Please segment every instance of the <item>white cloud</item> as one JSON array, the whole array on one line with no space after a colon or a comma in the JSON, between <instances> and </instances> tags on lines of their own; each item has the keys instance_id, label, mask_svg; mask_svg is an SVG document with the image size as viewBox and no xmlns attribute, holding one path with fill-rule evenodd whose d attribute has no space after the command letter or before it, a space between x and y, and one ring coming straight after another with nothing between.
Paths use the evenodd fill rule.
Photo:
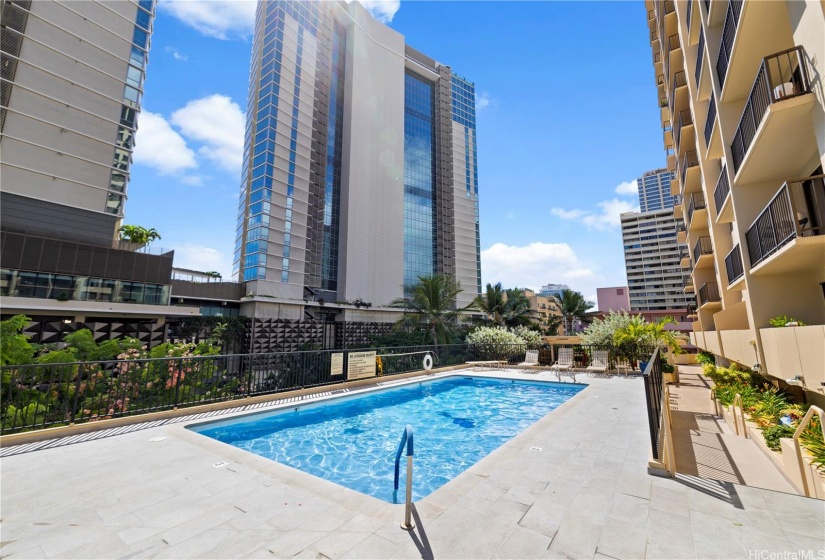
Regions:
<instances>
[{"instance_id":1,"label":"white cloud","mask_svg":"<svg viewBox=\"0 0 825 560\"><path fill-rule=\"evenodd\" d=\"M501 282L505 288L524 287L536 289L549 282L566 283L574 290L577 283L588 281L588 285L599 278L594 272L581 262L571 247L565 243L552 243L534 242L524 246L510 246L503 243L496 243L481 253L482 267L485 283Z\"/></svg>"},{"instance_id":2,"label":"white cloud","mask_svg":"<svg viewBox=\"0 0 825 560\"><path fill-rule=\"evenodd\" d=\"M400 0L360 0L360 2L370 13L374 18L383 23L390 23L396 13L400 8ZM347 0L348 3L353 0Z\"/></svg>"},{"instance_id":3,"label":"white cloud","mask_svg":"<svg viewBox=\"0 0 825 560\"><path fill-rule=\"evenodd\" d=\"M173 47L166 46L165 51L166 53L171 54L174 59L183 62L188 61L188 55L183 54Z\"/></svg>"},{"instance_id":4,"label":"white cloud","mask_svg":"<svg viewBox=\"0 0 825 560\"><path fill-rule=\"evenodd\" d=\"M215 162L226 170L239 172L242 163L245 120L245 116L240 107L226 96L216 94L192 101L173 113L170 120L175 126L179 127L183 135L202 144L198 149L198 154Z\"/></svg>"},{"instance_id":5,"label":"white cloud","mask_svg":"<svg viewBox=\"0 0 825 560\"><path fill-rule=\"evenodd\" d=\"M482 92L477 96L476 101L476 110L479 111L489 106L495 102L490 95L486 92Z\"/></svg>"},{"instance_id":6,"label":"white cloud","mask_svg":"<svg viewBox=\"0 0 825 560\"><path fill-rule=\"evenodd\" d=\"M613 199L602 201L597 203L598 210L594 211L587 211L579 209L566 210L561 208L555 207L550 210L551 214L555 215L566 220L578 220L588 228L603 231L620 226L620 215L629 212L639 212L639 206L627 201L614 198Z\"/></svg>"},{"instance_id":7,"label":"white cloud","mask_svg":"<svg viewBox=\"0 0 825 560\"><path fill-rule=\"evenodd\" d=\"M216 271L222 274L222 277L226 280L230 280L232 265L231 258L231 254L200 244L187 243L185 244L174 246L175 254L174 262L176 267L207 272L208 271Z\"/></svg>"},{"instance_id":8,"label":"white cloud","mask_svg":"<svg viewBox=\"0 0 825 560\"><path fill-rule=\"evenodd\" d=\"M188 169L193 169L197 167L195 153L187 146L186 142L169 124L160 114L142 111L139 118L139 127L136 137L133 156L135 163L146 165L155 169L162 175L176 174Z\"/></svg>"},{"instance_id":9,"label":"white cloud","mask_svg":"<svg viewBox=\"0 0 825 560\"><path fill-rule=\"evenodd\" d=\"M159 4L160 8L185 24L208 36L223 40L239 37L247 37L253 34L256 5L255 0L162 0Z\"/></svg>"},{"instance_id":10,"label":"white cloud","mask_svg":"<svg viewBox=\"0 0 825 560\"><path fill-rule=\"evenodd\" d=\"M256 0L161 0L160 8L185 24L208 36L223 40L249 37L253 34L256 8ZM400 8L400 0L361 0L361 4L369 11L372 16L383 23L389 23Z\"/></svg>"},{"instance_id":11,"label":"white cloud","mask_svg":"<svg viewBox=\"0 0 825 560\"><path fill-rule=\"evenodd\" d=\"M630 182L623 182L615 188L615 192L620 195L638 195L638 181L634 180Z\"/></svg>"}]
</instances>

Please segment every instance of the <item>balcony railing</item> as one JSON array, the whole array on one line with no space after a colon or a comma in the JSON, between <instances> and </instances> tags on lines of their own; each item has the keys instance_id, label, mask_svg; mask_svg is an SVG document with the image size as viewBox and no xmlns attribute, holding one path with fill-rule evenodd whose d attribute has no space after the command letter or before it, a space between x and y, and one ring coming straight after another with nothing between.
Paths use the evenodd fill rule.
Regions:
<instances>
[{"instance_id":1,"label":"balcony railing","mask_svg":"<svg viewBox=\"0 0 825 560\"><path fill-rule=\"evenodd\" d=\"M677 122L677 126L674 132L674 138L677 149L680 145L681 134L683 127L687 125L692 124L693 122L690 110L681 110Z\"/></svg>"},{"instance_id":2,"label":"balcony railing","mask_svg":"<svg viewBox=\"0 0 825 560\"><path fill-rule=\"evenodd\" d=\"M698 165L698 156L695 150L691 150L686 152L682 160L680 168L680 175L682 187L684 191L686 172L689 167L693 167Z\"/></svg>"},{"instance_id":3,"label":"balcony railing","mask_svg":"<svg viewBox=\"0 0 825 560\"><path fill-rule=\"evenodd\" d=\"M721 89L724 84L732 50L742 4L742 0L730 0L727 10L719 52L716 65L717 76L720 84Z\"/></svg>"},{"instance_id":4,"label":"balcony railing","mask_svg":"<svg viewBox=\"0 0 825 560\"><path fill-rule=\"evenodd\" d=\"M710 99L704 132L704 136L706 141L706 149L709 145L712 133L716 118L716 107L715 96L712 94Z\"/></svg>"},{"instance_id":5,"label":"balcony railing","mask_svg":"<svg viewBox=\"0 0 825 560\"><path fill-rule=\"evenodd\" d=\"M669 100L672 107L675 107L675 103L676 99L675 97L677 88L685 86L687 84L685 75L685 71L679 71L674 75L673 80L671 85L670 96Z\"/></svg>"},{"instance_id":6,"label":"balcony railing","mask_svg":"<svg viewBox=\"0 0 825 560\"><path fill-rule=\"evenodd\" d=\"M649 10L648 13L648 19L649 21L655 19L655 14L654 10Z\"/></svg>"},{"instance_id":7,"label":"balcony railing","mask_svg":"<svg viewBox=\"0 0 825 560\"><path fill-rule=\"evenodd\" d=\"M663 4L664 6L664 12L666 15L671 13L675 11L675 2L672 0L665 0Z\"/></svg>"},{"instance_id":8,"label":"balcony railing","mask_svg":"<svg viewBox=\"0 0 825 560\"><path fill-rule=\"evenodd\" d=\"M725 258L725 263L728 280L728 284L731 284L743 276L744 273L740 247L737 243Z\"/></svg>"},{"instance_id":9,"label":"balcony railing","mask_svg":"<svg viewBox=\"0 0 825 560\"><path fill-rule=\"evenodd\" d=\"M714 191L714 197L717 214L717 218L730 191L730 189L726 167L724 164L722 167L721 173Z\"/></svg>"},{"instance_id":10,"label":"balcony railing","mask_svg":"<svg viewBox=\"0 0 825 560\"><path fill-rule=\"evenodd\" d=\"M700 306L712 302L719 302L721 298L719 292L717 282L705 282L699 290L699 300Z\"/></svg>"},{"instance_id":11,"label":"balcony railing","mask_svg":"<svg viewBox=\"0 0 825 560\"><path fill-rule=\"evenodd\" d=\"M769 106L774 103L811 92L811 84L805 60L804 47L798 46L764 58L744 110L731 146L734 169L738 170L755 136L761 122Z\"/></svg>"},{"instance_id":12,"label":"balcony railing","mask_svg":"<svg viewBox=\"0 0 825 560\"><path fill-rule=\"evenodd\" d=\"M705 236L699 238L694 246L693 251L693 260L694 264L698 261L701 256L705 255L709 255L713 253L712 245L711 240L709 236Z\"/></svg>"},{"instance_id":13,"label":"balcony railing","mask_svg":"<svg viewBox=\"0 0 825 560\"><path fill-rule=\"evenodd\" d=\"M695 211L706 208L706 204L702 193L692 193L690 198L687 215L687 223L690 224L692 220L693 215Z\"/></svg>"},{"instance_id":14,"label":"balcony railing","mask_svg":"<svg viewBox=\"0 0 825 560\"><path fill-rule=\"evenodd\" d=\"M704 50L705 42L704 32L703 27L700 31L699 44L698 42L697 58L695 68L695 79L698 89L698 83L699 85L704 60L705 56Z\"/></svg>"},{"instance_id":15,"label":"balcony railing","mask_svg":"<svg viewBox=\"0 0 825 560\"><path fill-rule=\"evenodd\" d=\"M652 43L658 41L658 34L656 30L652 30L650 35Z\"/></svg>"},{"instance_id":16,"label":"balcony railing","mask_svg":"<svg viewBox=\"0 0 825 560\"><path fill-rule=\"evenodd\" d=\"M689 259L690 255L689 250L684 246L680 246L679 248L679 252L678 256L680 261L681 260L687 258Z\"/></svg>"},{"instance_id":17,"label":"balcony railing","mask_svg":"<svg viewBox=\"0 0 825 560\"><path fill-rule=\"evenodd\" d=\"M653 55L654 63L658 63L661 62L661 53L659 52L654 52Z\"/></svg>"},{"instance_id":18,"label":"balcony railing","mask_svg":"<svg viewBox=\"0 0 825 560\"><path fill-rule=\"evenodd\" d=\"M674 155L675 153L674 146L672 145L667 145L666 148L666 155L669 156Z\"/></svg>"},{"instance_id":19,"label":"balcony railing","mask_svg":"<svg viewBox=\"0 0 825 560\"><path fill-rule=\"evenodd\" d=\"M676 231L679 232L684 232L686 231L686 227L684 221L680 220L676 220Z\"/></svg>"},{"instance_id":20,"label":"balcony railing","mask_svg":"<svg viewBox=\"0 0 825 560\"><path fill-rule=\"evenodd\" d=\"M745 235L752 268L797 237L821 235L825 234L825 175L818 175L804 180L785 183L752 224Z\"/></svg>"},{"instance_id":21,"label":"balcony railing","mask_svg":"<svg viewBox=\"0 0 825 560\"><path fill-rule=\"evenodd\" d=\"M681 48L681 45L678 34L673 34L668 37L668 53L674 50Z\"/></svg>"},{"instance_id":22,"label":"balcony railing","mask_svg":"<svg viewBox=\"0 0 825 560\"><path fill-rule=\"evenodd\" d=\"M686 306L687 315L695 315L697 311L697 305L694 303L688 303Z\"/></svg>"},{"instance_id":23,"label":"balcony railing","mask_svg":"<svg viewBox=\"0 0 825 560\"><path fill-rule=\"evenodd\" d=\"M694 286L694 282L692 276L686 276L684 279L683 283L683 287L686 288L691 288L691 290Z\"/></svg>"}]
</instances>

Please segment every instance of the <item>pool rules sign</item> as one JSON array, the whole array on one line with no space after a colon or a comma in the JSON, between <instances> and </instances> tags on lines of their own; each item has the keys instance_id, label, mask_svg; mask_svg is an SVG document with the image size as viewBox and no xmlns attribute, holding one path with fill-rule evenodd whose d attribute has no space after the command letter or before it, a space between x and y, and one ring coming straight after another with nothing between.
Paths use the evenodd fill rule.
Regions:
<instances>
[{"instance_id":1,"label":"pool rules sign","mask_svg":"<svg viewBox=\"0 0 825 560\"><path fill-rule=\"evenodd\" d=\"M369 352L350 352L347 356L347 380L354 380L376 376L376 351Z\"/></svg>"}]
</instances>

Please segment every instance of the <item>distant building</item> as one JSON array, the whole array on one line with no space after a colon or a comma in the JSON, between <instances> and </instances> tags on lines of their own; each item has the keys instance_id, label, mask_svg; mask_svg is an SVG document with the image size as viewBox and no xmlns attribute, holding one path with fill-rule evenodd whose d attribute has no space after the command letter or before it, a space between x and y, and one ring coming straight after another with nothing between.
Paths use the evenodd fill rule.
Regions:
<instances>
[{"instance_id":1,"label":"distant building","mask_svg":"<svg viewBox=\"0 0 825 560\"><path fill-rule=\"evenodd\" d=\"M543 297L547 298L555 296L560 296L561 292L565 290L569 290L569 286L562 284L548 284L541 287L543 288L537 294Z\"/></svg>"},{"instance_id":2,"label":"distant building","mask_svg":"<svg viewBox=\"0 0 825 560\"><path fill-rule=\"evenodd\" d=\"M629 290L626 285L621 287L615 287L597 288L597 304L598 310L602 312L619 311L630 311L631 307L630 305Z\"/></svg>"},{"instance_id":3,"label":"distant building","mask_svg":"<svg viewBox=\"0 0 825 560\"><path fill-rule=\"evenodd\" d=\"M672 209L678 201L678 196L671 195L671 183L674 177L674 172L668 170L663 168L647 172L637 179L638 191L640 203L640 211L645 212Z\"/></svg>"},{"instance_id":4,"label":"distant building","mask_svg":"<svg viewBox=\"0 0 825 560\"><path fill-rule=\"evenodd\" d=\"M534 310L534 317L544 328L546 322L554 316L561 317L561 313L557 303L552 297L542 296L539 292L538 294L532 290L526 289L523 292L530 302L531 310ZM560 326L557 334L561 334L562 330Z\"/></svg>"}]
</instances>

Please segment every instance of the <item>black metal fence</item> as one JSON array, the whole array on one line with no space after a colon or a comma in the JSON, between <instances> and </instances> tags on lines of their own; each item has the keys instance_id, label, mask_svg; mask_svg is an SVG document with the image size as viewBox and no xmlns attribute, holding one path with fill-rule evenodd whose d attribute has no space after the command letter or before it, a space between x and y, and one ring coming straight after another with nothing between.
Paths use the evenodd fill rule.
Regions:
<instances>
[{"instance_id":1,"label":"black metal fence","mask_svg":"<svg viewBox=\"0 0 825 560\"><path fill-rule=\"evenodd\" d=\"M717 218L730 192L730 187L727 172L726 165L722 164L721 172L714 191L714 197L716 208Z\"/></svg>"},{"instance_id":2,"label":"black metal fence","mask_svg":"<svg viewBox=\"0 0 825 560\"><path fill-rule=\"evenodd\" d=\"M699 290L699 304L703 305L707 303L720 301L720 295L717 282L705 282Z\"/></svg>"},{"instance_id":3,"label":"black metal fence","mask_svg":"<svg viewBox=\"0 0 825 560\"><path fill-rule=\"evenodd\" d=\"M513 365L525 361L527 345L475 344L452 345L426 346L179 357L51 364L43 363L1 367L2 387L0 407L3 434L154 412L307 388L345 383L348 378L348 355L354 352L374 352L381 358L380 375L389 376L421 370L425 353L431 353L435 367L455 366L472 361L503 361ZM572 347L574 351L574 367L584 368L589 365L595 350L607 350L612 364L627 363L633 365L649 353L649 349L635 345L619 346L564 345L539 350L539 365L553 365L559 347Z\"/></svg>"},{"instance_id":4,"label":"black metal fence","mask_svg":"<svg viewBox=\"0 0 825 560\"><path fill-rule=\"evenodd\" d=\"M699 238L694 246L693 251L693 261L694 265L698 262L699 258L704 255L708 255L713 253L712 244L711 240L709 236L704 236Z\"/></svg>"},{"instance_id":5,"label":"black metal fence","mask_svg":"<svg viewBox=\"0 0 825 560\"><path fill-rule=\"evenodd\" d=\"M737 243L725 258L725 263L728 280L728 284L731 284L744 275L740 247Z\"/></svg>"},{"instance_id":6,"label":"black metal fence","mask_svg":"<svg viewBox=\"0 0 825 560\"><path fill-rule=\"evenodd\" d=\"M646 403L653 458L660 459L659 436L662 420L663 398L663 378L660 360L659 350L657 347L653 352L643 372L645 391Z\"/></svg>"},{"instance_id":7,"label":"black metal fence","mask_svg":"<svg viewBox=\"0 0 825 560\"><path fill-rule=\"evenodd\" d=\"M715 95L711 94L710 100L706 117L706 121L704 130L705 146L707 150L709 147L711 138L716 119L717 109L715 99Z\"/></svg>"},{"instance_id":8,"label":"black metal fence","mask_svg":"<svg viewBox=\"0 0 825 560\"><path fill-rule=\"evenodd\" d=\"M701 28L700 31L699 44L698 44L696 65L694 70L696 86L698 91L703 66L703 62L705 57L704 47L705 45L704 28Z\"/></svg>"}]
</instances>

